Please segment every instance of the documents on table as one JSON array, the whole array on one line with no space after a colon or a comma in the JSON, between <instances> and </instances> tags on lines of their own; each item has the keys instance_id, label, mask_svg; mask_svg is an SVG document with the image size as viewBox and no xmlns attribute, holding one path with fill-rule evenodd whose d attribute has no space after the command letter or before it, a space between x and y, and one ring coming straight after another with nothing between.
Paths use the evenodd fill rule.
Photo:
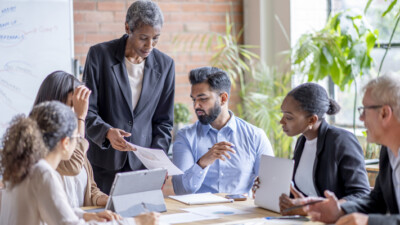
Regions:
<instances>
[{"instance_id":1,"label":"documents on table","mask_svg":"<svg viewBox=\"0 0 400 225\"><path fill-rule=\"evenodd\" d=\"M171 224L182 223L186 223L205 220L219 219L220 217L216 215L203 215L191 213L175 213L177 214L161 215L160 220L161 224L162 223L168 224L167 223Z\"/></svg>"},{"instance_id":2,"label":"documents on table","mask_svg":"<svg viewBox=\"0 0 400 225\"><path fill-rule=\"evenodd\" d=\"M219 216L223 217L225 216L236 215L247 214L250 212L242 210L230 207L223 205L217 205L215 206L210 206L191 208L183 208L182 210L196 214L207 216Z\"/></svg>"},{"instance_id":3,"label":"documents on table","mask_svg":"<svg viewBox=\"0 0 400 225\"><path fill-rule=\"evenodd\" d=\"M268 220L264 218L254 218L256 219L241 220L229 222L222 223L218 223L215 225L304 225L309 223L310 222L291 220ZM323 223L315 222L311 223L317 225L323 225Z\"/></svg>"},{"instance_id":4,"label":"documents on table","mask_svg":"<svg viewBox=\"0 0 400 225\"><path fill-rule=\"evenodd\" d=\"M189 205L200 204L220 203L229 203L233 202L233 199L228 199L209 193L201 193L197 194L179 195L173 196L169 196L169 198L182 202Z\"/></svg>"},{"instance_id":5,"label":"documents on table","mask_svg":"<svg viewBox=\"0 0 400 225\"><path fill-rule=\"evenodd\" d=\"M148 169L163 168L168 170L168 175L170 176L183 174L183 172L173 164L163 150L157 149L152 149L139 146L135 145L131 143L127 143L130 145L135 148L136 148L136 151L133 151L135 154L139 159Z\"/></svg>"}]
</instances>

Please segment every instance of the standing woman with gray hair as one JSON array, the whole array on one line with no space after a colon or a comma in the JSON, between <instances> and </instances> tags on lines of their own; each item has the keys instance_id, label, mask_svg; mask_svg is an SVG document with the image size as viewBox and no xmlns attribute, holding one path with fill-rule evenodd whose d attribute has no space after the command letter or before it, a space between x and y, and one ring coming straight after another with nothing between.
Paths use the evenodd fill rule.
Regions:
<instances>
[{"instance_id":1,"label":"standing woman with gray hair","mask_svg":"<svg viewBox=\"0 0 400 225\"><path fill-rule=\"evenodd\" d=\"M86 61L83 77L85 84L92 92L89 101L89 108L85 123L86 127L86 136L90 143L90 147L87 154L93 168L95 180L99 188L105 193L109 194L114 177L117 172L131 171L145 168L134 154L128 142L145 147L168 150L170 144L173 121L173 111L175 74L174 61L168 56L155 48L159 40L163 23L163 15L156 3L146 0L138 0L131 5L127 12L125 26L125 34L119 39L98 44L90 48Z\"/></svg>"},{"instance_id":2,"label":"standing woman with gray hair","mask_svg":"<svg viewBox=\"0 0 400 225\"><path fill-rule=\"evenodd\" d=\"M339 112L340 107L334 100L329 98L325 89L320 85L313 83L306 83L298 86L288 93L283 102L281 108L283 115L280 122L285 133L289 136L295 136L301 134L296 143L294 154L294 159L295 163L294 167L293 180L294 186L290 188L295 200L284 194L280 198L280 206L282 214L300 214L305 215L301 208L297 210L285 212L286 209L302 202L297 200L307 196L324 197L324 190L329 190L336 194L342 201L353 200L369 193L369 184L365 167L363 151L354 134L347 131L328 124L325 120L325 114L333 115Z\"/></svg>"}]
</instances>

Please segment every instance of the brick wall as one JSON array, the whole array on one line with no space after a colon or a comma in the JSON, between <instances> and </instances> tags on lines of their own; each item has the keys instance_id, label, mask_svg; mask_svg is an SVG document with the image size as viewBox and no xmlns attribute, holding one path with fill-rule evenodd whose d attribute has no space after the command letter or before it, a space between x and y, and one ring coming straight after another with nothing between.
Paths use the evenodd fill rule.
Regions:
<instances>
[{"instance_id":1,"label":"brick wall","mask_svg":"<svg viewBox=\"0 0 400 225\"><path fill-rule=\"evenodd\" d=\"M198 34L204 34L210 32L224 32L225 28L225 13L233 9L234 21L240 26L242 26L243 20L243 5L242 0L159 0L157 1L164 15L164 25L157 48L174 58L176 67L176 94L175 101L186 103L192 111L190 95L190 86L187 75L192 68L209 65L209 60L212 54L196 47L190 48L178 48L173 43L174 37L192 37ZM119 0L110 1L98 0L74 0L74 16L75 56L80 62L83 67L89 47L97 43L121 37L124 32L124 27L125 17L127 9L133 1ZM236 105L239 101L239 97L237 91L233 90L231 97L231 109L236 110ZM197 119L193 116L193 120Z\"/></svg>"}]
</instances>

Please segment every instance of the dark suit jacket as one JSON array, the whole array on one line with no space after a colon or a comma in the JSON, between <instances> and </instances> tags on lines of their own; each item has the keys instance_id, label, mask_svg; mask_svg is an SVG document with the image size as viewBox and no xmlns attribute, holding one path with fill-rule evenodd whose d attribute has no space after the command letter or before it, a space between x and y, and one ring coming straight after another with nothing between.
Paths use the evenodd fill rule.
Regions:
<instances>
[{"instance_id":1,"label":"dark suit jacket","mask_svg":"<svg viewBox=\"0 0 400 225\"><path fill-rule=\"evenodd\" d=\"M132 94L124 61L125 57L125 46L128 35L124 35L119 39L95 45L90 48L86 61L83 79L88 88L93 91L90 97L88 114L86 120L86 136L90 143L90 147L87 154L92 164L106 169L115 171L121 169L128 158L132 170L140 169L142 165L133 152L123 152L113 149L106 137L107 131L111 128L117 128L122 129L133 134L125 140L140 146L168 150L171 139L171 133L173 122L173 111L175 78L174 61L168 56L154 48L146 59L145 63L141 95L134 111L132 105Z\"/></svg>"},{"instance_id":2,"label":"dark suit jacket","mask_svg":"<svg viewBox=\"0 0 400 225\"><path fill-rule=\"evenodd\" d=\"M389 150L383 146L380 153L379 169L379 173L376 179L375 187L374 188L369 195L357 200L348 202L341 204L341 208L347 213L359 212L369 214L368 225L389 225L400 224L400 216L395 193L393 185L392 176L392 169L390 165L388 153ZM389 212L392 215L384 215Z\"/></svg>"},{"instance_id":3,"label":"dark suit jacket","mask_svg":"<svg viewBox=\"0 0 400 225\"><path fill-rule=\"evenodd\" d=\"M367 174L365 169L365 165L363 151L356 138L353 134L345 130L331 126L323 119L318 132L316 157L313 168L313 180L318 196L324 196L324 191L329 190L335 193L338 198L343 198L347 200L355 199L364 195L368 194L370 189ZM296 144L294 155L295 162L293 180L295 176L305 144L306 139L302 134L299 138Z\"/></svg>"}]
</instances>

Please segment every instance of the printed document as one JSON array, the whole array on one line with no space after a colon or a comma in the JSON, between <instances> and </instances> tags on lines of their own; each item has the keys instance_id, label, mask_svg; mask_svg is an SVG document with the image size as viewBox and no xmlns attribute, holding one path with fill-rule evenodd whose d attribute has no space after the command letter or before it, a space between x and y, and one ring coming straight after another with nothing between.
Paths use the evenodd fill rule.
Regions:
<instances>
[{"instance_id":1,"label":"printed document","mask_svg":"<svg viewBox=\"0 0 400 225\"><path fill-rule=\"evenodd\" d=\"M129 144L138 150L132 152L136 153L135 154L148 169L162 168L167 169L168 173L168 176L179 175L184 173L179 169L179 168L174 165L168 157L163 150L146 148L130 143Z\"/></svg>"}]
</instances>

